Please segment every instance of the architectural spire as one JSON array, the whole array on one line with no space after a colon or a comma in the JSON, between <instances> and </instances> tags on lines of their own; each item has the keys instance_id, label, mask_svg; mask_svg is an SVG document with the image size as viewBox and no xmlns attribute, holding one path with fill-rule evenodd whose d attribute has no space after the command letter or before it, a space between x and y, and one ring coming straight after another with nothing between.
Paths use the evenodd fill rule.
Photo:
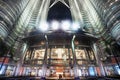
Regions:
<instances>
[{"instance_id":1,"label":"architectural spire","mask_svg":"<svg viewBox=\"0 0 120 80\"><path fill-rule=\"evenodd\" d=\"M68 4L68 3L65 2L65 0L53 0L55 1L51 4L49 8L53 7L56 3L61 2L62 3L69 8L70 8Z\"/></svg>"}]
</instances>

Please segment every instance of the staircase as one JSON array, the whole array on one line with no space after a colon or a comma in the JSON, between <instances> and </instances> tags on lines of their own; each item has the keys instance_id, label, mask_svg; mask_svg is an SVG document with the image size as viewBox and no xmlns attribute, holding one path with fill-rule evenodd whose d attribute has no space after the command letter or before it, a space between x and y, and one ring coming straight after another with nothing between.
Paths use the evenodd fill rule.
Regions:
<instances>
[{"instance_id":1,"label":"staircase","mask_svg":"<svg viewBox=\"0 0 120 80\"><path fill-rule=\"evenodd\" d=\"M47 79L45 80L59 80L59 77L47 77ZM74 80L74 78L72 77L64 77L60 80Z\"/></svg>"}]
</instances>

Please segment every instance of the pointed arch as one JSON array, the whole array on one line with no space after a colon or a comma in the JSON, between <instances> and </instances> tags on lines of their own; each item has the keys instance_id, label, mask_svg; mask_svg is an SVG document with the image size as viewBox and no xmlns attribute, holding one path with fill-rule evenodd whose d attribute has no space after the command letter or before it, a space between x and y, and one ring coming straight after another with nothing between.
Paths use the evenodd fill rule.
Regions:
<instances>
[{"instance_id":1,"label":"pointed arch","mask_svg":"<svg viewBox=\"0 0 120 80\"><path fill-rule=\"evenodd\" d=\"M54 3L54 7L53 5L50 9L49 8L47 20L49 21L50 20L55 20L53 19L58 20L64 20L69 19L67 20L72 20L71 12L69 8L65 5L59 1L59 3L58 1L55 5Z\"/></svg>"}]
</instances>

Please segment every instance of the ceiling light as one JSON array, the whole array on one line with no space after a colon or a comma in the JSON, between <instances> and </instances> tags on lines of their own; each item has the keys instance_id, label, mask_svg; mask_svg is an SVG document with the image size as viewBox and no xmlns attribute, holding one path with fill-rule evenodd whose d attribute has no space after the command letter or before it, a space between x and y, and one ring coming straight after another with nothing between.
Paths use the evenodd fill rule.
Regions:
<instances>
[{"instance_id":1,"label":"ceiling light","mask_svg":"<svg viewBox=\"0 0 120 80\"><path fill-rule=\"evenodd\" d=\"M78 22L74 22L73 24L72 22L72 28L71 26L72 30L77 30L81 27L80 26Z\"/></svg>"}]
</instances>

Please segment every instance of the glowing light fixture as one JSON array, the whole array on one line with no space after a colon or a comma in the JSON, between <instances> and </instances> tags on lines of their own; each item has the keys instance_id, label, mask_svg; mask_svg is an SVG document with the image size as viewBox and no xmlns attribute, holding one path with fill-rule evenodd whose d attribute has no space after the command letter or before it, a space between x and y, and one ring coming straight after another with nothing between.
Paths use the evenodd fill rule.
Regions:
<instances>
[{"instance_id":1,"label":"glowing light fixture","mask_svg":"<svg viewBox=\"0 0 120 80\"><path fill-rule=\"evenodd\" d=\"M50 31L48 29L50 29L50 30L58 30L58 29L61 29L65 31L70 31L71 30L75 31L78 30L80 28L80 25L79 22L72 22L68 20L64 20L60 22L60 21L54 20L49 23L49 22L42 22L40 23L39 29L44 32L44 31ZM50 27L50 28L49 27ZM51 28L51 29L50 28Z\"/></svg>"},{"instance_id":2,"label":"glowing light fixture","mask_svg":"<svg viewBox=\"0 0 120 80\"><path fill-rule=\"evenodd\" d=\"M49 26L47 22L41 22L40 27L39 27L41 31L47 31Z\"/></svg>"},{"instance_id":3,"label":"glowing light fixture","mask_svg":"<svg viewBox=\"0 0 120 80\"><path fill-rule=\"evenodd\" d=\"M66 20L61 22L61 26L63 30L69 30L69 29L71 25L70 21Z\"/></svg>"},{"instance_id":4,"label":"glowing light fixture","mask_svg":"<svg viewBox=\"0 0 120 80\"><path fill-rule=\"evenodd\" d=\"M55 20L53 22L52 20L51 26L53 30L57 30L59 27L59 22Z\"/></svg>"},{"instance_id":5,"label":"glowing light fixture","mask_svg":"<svg viewBox=\"0 0 120 80\"><path fill-rule=\"evenodd\" d=\"M74 22L73 24L72 22L72 28L71 26L72 30L77 30L81 27L80 26L78 22Z\"/></svg>"}]
</instances>

